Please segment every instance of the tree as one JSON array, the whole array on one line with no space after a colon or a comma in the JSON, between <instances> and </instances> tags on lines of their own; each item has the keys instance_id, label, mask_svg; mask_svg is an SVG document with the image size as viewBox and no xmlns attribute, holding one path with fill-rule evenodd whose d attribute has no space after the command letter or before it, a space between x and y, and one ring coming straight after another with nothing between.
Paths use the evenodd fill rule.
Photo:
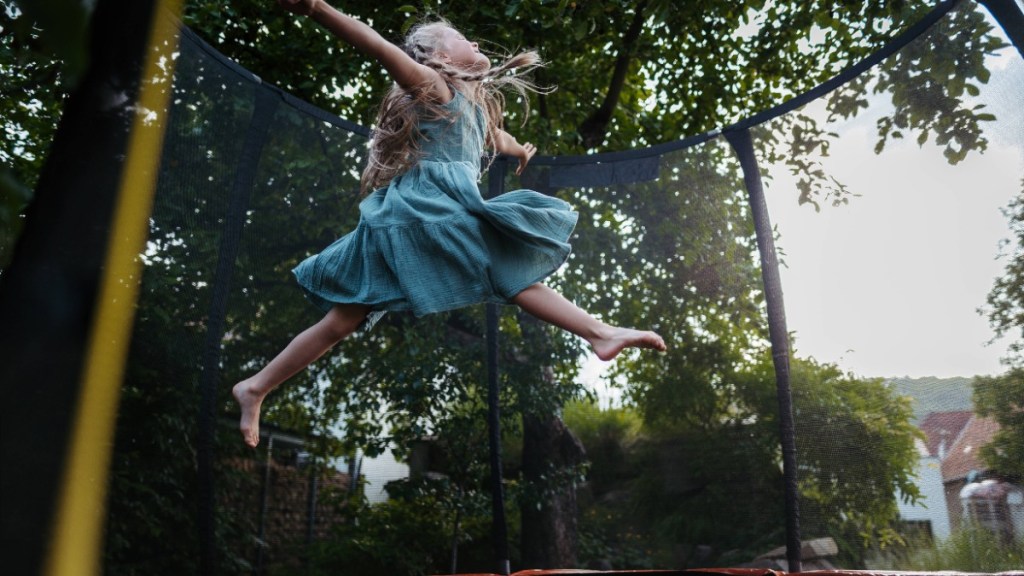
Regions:
<instances>
[{"instance_id":1,"label":"tree","mask_svg":"<svg viewBox=\"0 0 1024 576\"><path fill-rule=\"evenodd\" d=\"M1011 250L1003 255L1007 260L1003 276L996 280L987 298L987 308L982 309L996 333L996 338L1012 335L1017 336L1010 344L1011 357L1004 359L1009 371L999 376L977 377L974 382L973 399L976 413L994 418L1000 427L991 443L982 448L982 457L991 468L1019 481L1024 477L1024 404L1021 400L1024 396L1024 320L1024 190L1022 195L1014 198L1004 212L1008 218L1015 238L1007 243Z\"/></svg>"},{"instance_id":2,"label":"tree","mask_svg":"<svg viewBox=\"0 0 1024 576\"><path fill-rule=\"evenodd\" d=\"M538 80L561 87L555 94L538 97L531 123L517 131L548 153L577 153L586 150L617 150L658 143L719 128L810 88L874 49L933 7L931 3L898 1L836 6L825 1L793 6L753 0L743 3L675 3L668 0L621 0L601 2L542 2L522 0L497 6L458 1L433 6L379 2L346 2L343 9L372 23L388 37L397 38L414 20L441 10L472 35L505 47L536 46L551 63ZM237 5L201 1L188 3L184 20L227 54L272 83L365 126L370 124L386 84L378 69L346 46L341 46L313 24L284 13L271 2ZM962 59L950 59L950 54L928 48L889 65L872 91L893 91L898 113L881 121L879 146L914 129L922 141L934 134L953 162L985 144L979 124L991 118L985 111L967 107L962 96L976 94L978 85L989 79L981 56L1001 46L981 14L962 6L951 21L959 46L969 46ZM85 63L77 59L88 13L71 0L50 0L33 4L27 19L5 2L3 25L8 86L51 86L80 75ZM8 134L31 134L23 150L12 156L19 163L39 157L39 146L48 141L47 122L35 122L59 112L60 91L39 92L42 113L28 118L17 107L3 121ZM812 124L785 150L794 167L815 184L802 191L801 202L844 198L844 191L823 185L806 162L807 153L827 148L827 135ZM33 183L31 165L6 174L4 218L14 221ZM832 112L845 118L862 110L870 76L851 83L845 97L835 99ZM66 25L76 33L46 35L52 48L41 51L30 32L32 21L56 31ZM519 112L512 106L508 125L519 126ZM919 97L925 91L940 97L926 100ZM54 56L67 64L54 68Z\"/></svg>"},{"instance_id":3,"label":"tree","mask_svg":"<svg viewBox=\"0 0 1024 576\"><path fill-rule=\"evenodd\" d=\"M521 127L521 110L511 105L507 124L545 153L560 154L627 149L665 142L719 128L773 106L820 83L872 51L934 7L932 3L891 0L865 4L803 3L797 6L752 0L741 4L708 2L682 4L668 0L620 0L596 2L543 2L523 0L497 6L459 0L442 4L346 2L342 9L371 23L387 37L396 40L415 20L437 14L451 17L466 34L503 48L536 47L550 64L537 75L541 84L559 86L554 94L538 96L529 123ZM387 83L379 70L351 48L340 44L311 23L282 13L270 3L227 7L217 3L190 3L185 21L216 42L221 50L267 80L354 121L369 126ZM1001 46L981 13L966 6L958 9L936 36L956 34L957 45L969 48L961 53L928 47L892 62L876 78L869 74L852 83L832 105L834 115L848 117L864 109L866 91L892 91L898 113L880 122L880 149L888 138L901 138L908 129L924 141L933 133L952 161L985 146L979 125L989 118L984 110L970 108L963 98L989 79L981 56ZM843 189L830 190L802 161L828 142L828 135L813 123L804 127L805 136L790 139L784 157L813 184L801 194L801 202L845 198Z\"/></svg>"},{"instance_id":4,"label":"tree","mask_svg":"<svg viewBox=\"0 0 1024 576\"><path fill-rule=\"evenodd\" d=\"M1018 482L1024 479L1024 367L1016 366L999 376L980 376L975 378L973 399L976 414L992 418L1000 425L991 442L981 448L981 456L988 466L999 474Z\"/></svg>"},{"instance_id":5,"label":"tree","mask_svg":"<svg viewBox=\"0 0 1024 576\"><path fill-rule=\"evenodd\" d=\"M869 544L891 545L899 542L897 498L914 501L921 496L912 476L919 457L914 442L924 437L913 423L913 413L909 397L900 397L880 379L863 379L842 372L837 366L803 359L794 363L793 378L794 409L797 435L802 527L803 533L809 536L828 534L839 543L841 558L850 564L863 567L864 554Z\"/></svg>"},{"instance_id":6,"label":"tree","mask_svg":"<svg viewBox=\"0 0 1024 576\"><path fill-rule=\"evenodd\" d=\"M988 319L995 332L995 339L1014 334L1016 338L1010 342L1011 357L1005 360L1011 365L1024 365L1024 359L1021 355L1024 350L1024 180L1022 180L1022 194L1013 200L1004 212L1009 221L1015 238L1006 242L1011 251L1001 256L1007 259L1003 276L997 279L987 297L987 307L980 310Z\"/></svg>"},{"instance_id":7,"label":"tree","mask_svg":"<svg viewBox=\"0 0 1024 576\"><path fill-rule=\"evenodd\" d=\"M0 109L0 128L4 136L0 145L0 271L10 263L14 244L20 233L23 223L22 215L30 200L45 156L56 129L66 91L76 83L66 77L81 72L82 62L69 66L63 63L73 54L79 56L87 53L81 34L43 35L30 18L22 17L19 9L8 1L0 2L0 68L3 72L4 81L0 87L0 99L11 104ZM62 23L71 27L86 22L80 6L69 8Z\"/></svg>"},{"instance_id":8,"label":"tree","mask_svg":"<svg viewBox=\"0 0 1024 576\"><path fill-rule=\"evenodd\" d=\"M774 377L769 355L763 354L754 362L735 371L715 387L719 403L728 409L709 413L707 419L660 419L653 423L647 414L642 432L630 431L629 417L640 416L634 409L616 409L596 414L584 412L574 405L567 412L570 424L578 429L593 463L588 475L588 505L581 507L590 554L602 554L615 561L614 568L689 567L742 563L777 546L781 539L782 487ZM829 536L839 543L842 566L863 566L867 543L898 542L896 494L912 499L919 496L911 476L918 455L913 444L921 435L913 425L909 399L899 397L879 379L861 379L842 372L837 366L798 358L791 363L799 462L802 532L807 539ZM629 549L631 543L641 543L646 556ZM586 560L602 560L599 556L588 556Z\"/></svg>"}]
</instances>

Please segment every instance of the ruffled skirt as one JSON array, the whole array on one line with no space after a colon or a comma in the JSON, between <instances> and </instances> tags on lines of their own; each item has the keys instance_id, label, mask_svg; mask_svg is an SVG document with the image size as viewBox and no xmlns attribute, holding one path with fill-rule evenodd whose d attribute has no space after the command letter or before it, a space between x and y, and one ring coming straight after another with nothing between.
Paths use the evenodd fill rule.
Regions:
<instances>
[{"instance_id":1,"label":"ruffled skirt","mask_svg":"<svg viewBox=\"0 0 1024 576\"><path fill-rule=\"evenodd\" d=\"M371 193L360 204L360 220L356 228L319 253L304 260L292 271L309 299L326 313L336 303L366 304L374 311L411 311L417 316L459 308L482 302L507 303L521 291L551 275L566 261L571 250L568 240L579 216L564 201L529 190L516 190L486 201L481 196L476 181L478 166L465 162L422 161L392 181L388 187Z\"/></svg>"}]
</instances>

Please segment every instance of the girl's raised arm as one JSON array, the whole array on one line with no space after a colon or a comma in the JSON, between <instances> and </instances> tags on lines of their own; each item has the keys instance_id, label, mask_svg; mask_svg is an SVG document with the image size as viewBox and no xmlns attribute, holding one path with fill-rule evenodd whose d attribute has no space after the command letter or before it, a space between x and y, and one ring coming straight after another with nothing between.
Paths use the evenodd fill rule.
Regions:
<instances>
[{"instance_id":1,"label":"girl's raised arm","mask_svg":"<svg viewBox=\"0 0 1024 576\"><path fill-rule=\"evenodd\" d=\"M415 61L400 48L385 39L368 25L350 16L344 14L323 0L277 0L279 5L294 13L308 16L337 36L360 51L378 61L387 71L394 81L407 90L425 89L428 95L435 95L447 100L451 95L447 85L439 73L434 70Z\"/></svg>"},{"instance_id":2,"label":"girl's raised arm","mask_svg":"<svg viewBox=\"0 0 1024 576\"><path fill-rule=\"evenodd\" d=\"M536 147L530 143L526 143L520 144L515 137L501 129L496 130L495 138L493 145L497 152L512 156L518 159L519 163L515 173L520 175L536 152Z\"/></svg>"}]
</instances>

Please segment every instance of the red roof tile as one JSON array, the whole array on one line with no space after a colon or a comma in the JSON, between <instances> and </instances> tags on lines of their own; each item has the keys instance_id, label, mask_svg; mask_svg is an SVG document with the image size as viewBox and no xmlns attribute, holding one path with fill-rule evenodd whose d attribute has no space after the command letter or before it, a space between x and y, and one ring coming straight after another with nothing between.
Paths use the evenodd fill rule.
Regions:
<instances>
[{"instance_id":1,"label":"red roof tile","mask_svg":"<svg viewBox=\"0 0 1024 576\"><path fill-rule=\"evenodd\" d=\"M970 419L957 442L950 447L945 458L942 463L942 476L944 482L963 479L971 470L984 471L987 467L980 458L980 448L991 441L1000 426L994 420L989 418L975 417Z\"/></svg>"},{"instance_id":2,"label":"red roof tile","mask_svg":"<svg viewBox=\"0 0 1024 576\"><path fill-rule=\"evenodd\" d=\"M959 437L962 431L974 414L969 411L950 411L948 412L933 412L928 414L919 426L926 436L926 445L929 456L938 456L940 444L945 440L945 450L947 455L950 448Z\"/></svg>"}]
</instances>

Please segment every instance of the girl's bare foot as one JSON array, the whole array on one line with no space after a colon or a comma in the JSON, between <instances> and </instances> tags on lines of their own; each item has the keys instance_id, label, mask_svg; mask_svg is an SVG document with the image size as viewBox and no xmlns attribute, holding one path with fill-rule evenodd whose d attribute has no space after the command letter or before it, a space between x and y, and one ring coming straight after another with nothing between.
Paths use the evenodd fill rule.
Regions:
<instances>
[{"instance_id":1,"label":"girl's bare foot","mask_svg":"<svg viewBox=\"0 0 1024 576\"><path fill-rule=\"evenodd\" d=\"M634 347L652 349L662 351L667 349L664 341L660 335L650 331L643 331L626 328L608 327L602 335L590 341L592 347L596 355L602 360L607 361L613 359L625 348Z\"/></svg>"},{"instance_id":2,"label":"girl's bare foot","mask_svg":"<svg viewBox=\"0 0 1024 576\"><path fill-rule=\"evenodd\" d=\"M255 448L259 442L259 420L261 404L265 395L257 393L249 380L245 380L233 386L232 393L239 405L241 413L240 424L240 430L247 445Z\"/></svg>"}]
</instances>

